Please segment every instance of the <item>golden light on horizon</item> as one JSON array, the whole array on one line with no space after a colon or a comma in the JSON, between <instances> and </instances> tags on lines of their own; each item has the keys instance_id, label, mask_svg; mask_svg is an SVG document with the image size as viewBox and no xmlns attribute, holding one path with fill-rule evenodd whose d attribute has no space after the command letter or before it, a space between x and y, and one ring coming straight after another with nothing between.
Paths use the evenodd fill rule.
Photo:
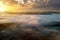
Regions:
<instances>
[{"instance_id":1,"label":"golden light on horizon","mask_svg":"<svg viewBox=\"0 0 60 40\"><path fill-rule=\"evenodd\" d=\"M4 12L5 10L5 6L1 0L0 2L0 12Z\"/></svg>"},{"instance_id":2,"label":"golden light on horizon","mask_svg":"<svg viewBox=\"0 0 60 40\"><path fill-rule=\"evenodd\" d=\"M16 4L10 5L10 4L6 2L6 4L3 3L3 1L0 1L0 12L14 12L12 13L21 12L27 12L31 11L32 7L34 3L33 3L29 1L27 1L29 2L24 5L24 1L22 0L17 0L20 2L21 1L22 4ZM9 5L6 5L7 4Z\"/></svg>"},{"instance_id":3,"label":"golden light on horizon","mask_svg":"<svg viewBox=\"0 0 60 40\"><path fill-rule=\"evenodd\" d=\"M0 12L6 12L6 11L9 11L12 10L12 8L14 8L14 7L12 7L11 5L9 6L4 4L3 1L0 1ZM10 7L11 6L11 7Z\"/></svg>"},{"instance_id":4,"label":"golden light on horizon","mask_svg":"<svg viewBox=\"0 0 60 40\"><path fill-rule=\"evenodd\" d=\"M2 6L0 6L0 12L4 12L5 10L6 9Z\"/></svg>"},{"instance_id":5,"label":"golden light on horizon","mask_svg":"<svg viewBox=\"0 0 60 40\"><path fill-rule=\"evenodd\" d=\"M16 5L15 4L11 5L7 5L2 2L4 1L0 1L0 12L22 12L23 8L22 6Z\"/></svg>"}]
</instances>

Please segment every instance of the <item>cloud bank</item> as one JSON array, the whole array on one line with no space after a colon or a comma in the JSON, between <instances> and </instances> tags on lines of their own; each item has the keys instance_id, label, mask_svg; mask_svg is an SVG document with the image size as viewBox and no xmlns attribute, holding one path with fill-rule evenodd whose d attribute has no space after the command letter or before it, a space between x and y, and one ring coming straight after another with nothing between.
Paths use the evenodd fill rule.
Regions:
<instances>
[{"instance_id":1,"label":"cloud bank","mask_svg":"<svg viewBox=\"0 0 60 40\"><path fill-rule=\"evenodd\" d=\"M33 4L34 2L33 8L60 8L60 0L37 0L33 2L32 1L32 0L31 1ZM24 0L26 1L28 0Z\"/></svg>"}]
</instances>

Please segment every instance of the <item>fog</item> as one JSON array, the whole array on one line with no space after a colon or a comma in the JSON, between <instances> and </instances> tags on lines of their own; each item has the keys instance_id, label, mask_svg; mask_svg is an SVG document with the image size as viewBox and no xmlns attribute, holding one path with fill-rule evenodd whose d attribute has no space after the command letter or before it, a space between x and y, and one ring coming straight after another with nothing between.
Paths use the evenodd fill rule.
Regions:
<instances>
[{"instance_id":1,"label":"fog","mask_svg":"<svg viewBox=\"0 0 60 40\"><path fill-rule=\"evenodd\" d=\"M60 16L59 16L60 14L51 14L51 15L20 15L20 14L8 14L6 15L6 14L2 15L0 17L1 20L0 20L0 40L60 40L59 36L60 37L60 30L56 28L55 28L55 26L53 26L53 25L55 25L55 23L59 23L60 22ZM57 27L59 28L59 26L56 26ZM56 25L59 25L59 24L56 24ZM48 27L48 25L50 26ZM52 27L51 29L50 27ZM52 25L51 25L52 24ZM53 26L53 27L52 26Z\"/></svg>"}]
</instances>

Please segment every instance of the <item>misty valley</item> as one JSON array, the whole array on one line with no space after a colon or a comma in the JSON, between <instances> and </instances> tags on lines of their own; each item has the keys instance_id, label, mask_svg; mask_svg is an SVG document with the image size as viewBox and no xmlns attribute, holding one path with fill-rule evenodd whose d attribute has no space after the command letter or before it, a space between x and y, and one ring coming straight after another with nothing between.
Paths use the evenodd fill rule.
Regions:
<instances>
[{"instance_id":1,"label":"misty valley","mask_svg":"<svg viewBox=\"0 0 60 40\"><path fill-rule=\"evenodd\" d=\"M45 12L45 15L43 11L43 13L40 13L34 14L34 11L33 13L33 15L30 11L28 15L28 13L24 14L25 13L21 14L17 13L19 14L16 14L12 13L14 14L7 13L9 14L0 14L0 40L60 40L60 13L58 12Z\"/></svg>"}]
</instances>

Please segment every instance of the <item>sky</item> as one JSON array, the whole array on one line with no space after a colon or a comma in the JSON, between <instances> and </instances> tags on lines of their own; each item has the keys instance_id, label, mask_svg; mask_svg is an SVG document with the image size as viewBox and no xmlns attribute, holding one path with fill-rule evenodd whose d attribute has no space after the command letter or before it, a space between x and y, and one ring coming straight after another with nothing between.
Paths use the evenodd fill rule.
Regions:
<instances>
[{"instance_id":1,"label":"sky","mask_svg":"<svg viewBox=\"0 0 60 40\"><path fill-rule=\"evenodd\" d=\"M34 7L37 8L60 8L60 0L40 0L34 4Z\"/></svg>"},{"instance_id":2,"label":"sky","mask_svg":"<svg viewBox=\"0 0 60 40\"><path fill-rule=\"evenodd\" d=\"M32 6L33 9L39 9L39 10L57 10L60 11L60 0L24 0L24 2L26 2L26 4L28 4L27 6L29 7L29 6ZM31 1L32 3L28 4L29 3L29 1ZM32 2L32 1L35 1L35 2ZM27 1L27 2L26 1Z\"/></svg>"},{"instance_id":3,"label":"sky","mask_svg":"<svg viewBox=\"0 0 60 40\"><path fill-rule=\"evenodd\" d=\"M44 9L55 10L60 10L60 0L35 0L35 4L33 1L33 6L31 6L35 9ZM28 0L24 0L26 1ZM31 1L32 1L33 0L31 0ZM30 4L31 4L31 3L30 2Z\"/></svg>"},{"instance_id":4,"label":"sky","mask_svg":"<svg viewBox=\"0 0 60 40\"><path fill-rule=\"evenodd\" d=\"M30 8L31 9L31 8L35 10L35 9L38 9L39 10L43 9L43 10L45 9L46 10L48 9L48 10L60 10L60 0L14 0L17 1L18 3L20 2L28 7L26 7L27 9ZM3 0L3 1L11 1L10 4L13 0ZM32 7L30 8L30 7ZM19 2L18 1L19 1ZM19 8L18 9L19 9Z\"/></svg>"},{"instance_id":5,"label":"sky","mask_svg":"<svg viewBox=\"0 0 60 40\"><path fill-rule=\"evenodd\" d=\"M60 0L23 0L25 3L28 4L27 6L28 6L32 4L32 6L34 9L57 9L57 10L60 10ZM29 3L29 1L31 1L32 3L28 4ZM32 2L32 1L35 1L35 2ZM22 1L22 0L21 0ZM32 4L33 3L33 4Z\"/></svg>"},{"instance_id":6,"label":"sky","mask_svg":"<svg viewBox=\"0 0 60 40\"><path fill-rule=\"evenodd\" d=\"M33 3L33 7L40 8L51 8L49 7L54 8L60 8L60 0L17 0L19 1L21 1L22 4L26 3L26 4L30 2L28 1L30 1ZM36 2L33 2L31 1L35 1ZM9 1L14 1L12 0L11 0ZM9 0L6 0L7 1ZM31 6L31 3L30 4ZM4 1L5 1L5 0L4 0ZM15 0L15 1L16 1L16 0Z\"/></svg>"}]
</instances>

